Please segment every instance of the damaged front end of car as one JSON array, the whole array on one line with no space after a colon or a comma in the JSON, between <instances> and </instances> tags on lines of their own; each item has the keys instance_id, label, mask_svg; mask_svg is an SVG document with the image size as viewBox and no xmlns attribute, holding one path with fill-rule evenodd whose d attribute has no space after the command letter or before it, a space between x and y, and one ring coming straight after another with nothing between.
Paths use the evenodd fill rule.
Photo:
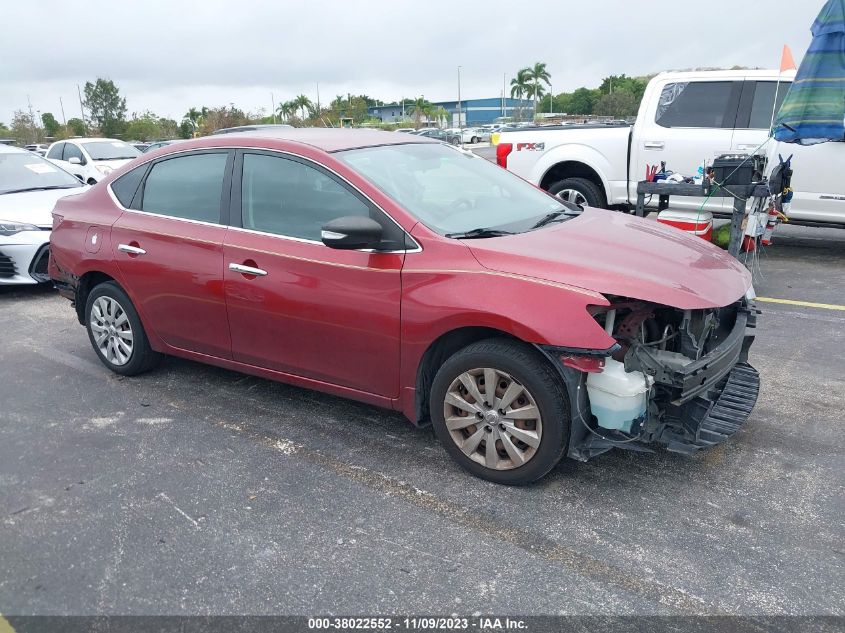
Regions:
<instances>
[{"instance_id":1,"label":"damaged front end of car","mask_svg":"<svg viewBox=\"0 0 845 633\"><path fill-rule=\"evenodd\" d=\"M756 402L760 384L758 372L748 363L748 351L754 339L757 312L750 294L732 304L719 308L684 310L642 301L611 297L609 306L595 307L592 315L618 343L602 357L579 357L563 350L545 349L548 355L556 359L569 389L573 410L568 456L584 461L614 448L651 452L649 445L659 444L674 452L689 454L725 441L740 429L748 418Z\"/></svg>"}]
</instances>

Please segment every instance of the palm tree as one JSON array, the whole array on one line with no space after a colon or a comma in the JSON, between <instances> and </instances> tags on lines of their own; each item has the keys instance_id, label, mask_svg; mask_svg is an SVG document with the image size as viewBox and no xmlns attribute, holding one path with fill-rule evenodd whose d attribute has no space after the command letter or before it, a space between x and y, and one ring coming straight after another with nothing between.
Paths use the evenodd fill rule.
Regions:
<instances>
[{"instance_id":1,"label":"palm tree","mask_svg":"<svg viewBox=\"0 0 845 633\"><path fill-rule=\"evenodd\" d=\"M287 121L291 115L295 113L296 106L292 102L282 102L278 105L276 114L282 121Z\"/></svg>"},{"instance_id":2,"label":"palm tree","mask_svg":"<svg viewBox=\"0 0 845 633\"><path fill-rule=\"evenodd\" d=\"M528 68L523 68L517 72L516 77L511 80L510 84L511 88L510 93L512 98L520 99L520 110L521 108L521 102L527 91L530 86L530 82L531 70Z\"/></svg>"},{"instance_id":3,"label":"palm tree","mask_svg":"<svg viewBox=\"0 0 845 633\"><path fill-rule=\"evenodd\" d=\"M408 110L414 117L415 130L420 128L423 116L429 119L429 116L432 112L432 104L422 97L420 97L412 101Z\"/></svg>"},{"instance_id":4,"label":"palm tree","mask_svg":"<svg viewBox=\"0 0 845 633\"><path fill-rule=\"evenodd\" d=\"M192 106L189 110L183 117L183 121L187 121L192 127L194 137L196 135L202 125L204 119L208 112L208 108L203 106L200 110L198 110Z\"/></svg>"},{"instance_id":5,"label":"palm tree","mask_svg":"<svg viewBox=\"0 0 845 633\"><path fill-rule=\"evenodd\" d=\"M302 119L305 119L307 111L315 109L312 103L308 97L304 95L298 95L293 101L296 108L302 112Z\"/></svg>"},{"instance_id":6,"label":"palm tree","mask_svg":"<svg viewBox=\"0 0 845 633\"><path fill-rule=\"evenodd\" d=\"M542 85L544 83L550 86L550 75L546 68L546 63L542 62L535 62L533 66L528 71L528 79L532 84L530 92L534 100L534 113L535 119L537 114L537 103L539 98L543 96L544 92Z\"/></svg>"}]
</instances>

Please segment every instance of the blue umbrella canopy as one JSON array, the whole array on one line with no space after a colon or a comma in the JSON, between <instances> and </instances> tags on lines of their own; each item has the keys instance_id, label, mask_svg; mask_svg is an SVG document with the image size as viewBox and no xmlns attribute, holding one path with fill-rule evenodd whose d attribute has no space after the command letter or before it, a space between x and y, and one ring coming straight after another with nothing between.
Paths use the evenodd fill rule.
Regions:
<instances>
[{"instance_id":1,"label":"blue umbrella canopy","mask_svg":"<svg viewBox=\"0 0 845 633\"><path fill-rule=\"evenodd\" d=\"M778 112L774 127L775 140L807 145L829 141L845 141L845 0L828 0L811 27L813 38L794 80Z\"/></svg>"}]
</instances>

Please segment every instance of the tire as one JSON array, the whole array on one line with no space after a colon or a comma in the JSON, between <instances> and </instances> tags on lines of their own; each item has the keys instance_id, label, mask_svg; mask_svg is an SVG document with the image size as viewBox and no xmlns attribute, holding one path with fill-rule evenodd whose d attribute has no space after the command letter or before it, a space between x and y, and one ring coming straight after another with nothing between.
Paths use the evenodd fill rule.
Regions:
<instances>
[{"instance_id":1,"label":"tire","mask_svg":"<svg viewBox=\"0 0 845 633\"><path fill-rule=\"evenodd\" d=\"M473 136L471 139L471 144L477 144L479 141L478 137Z\"/></svg>"},{"instance_id":2,"label":"tire","mask_svg":"<svg viewBox=\"0 0 845 633\"><path fill-rule=\"evenodd\" d=\"M88 296L85 308L85 322L91 344L101 362L109 369L118 374L129 376L140 374L154 367L161 360L161 355L152 350L139 317L129 297L116 282L110 281L97 285ZM108 335L106 341L98 344L98 339L104 332ZM100 348L105 344L105 350ZM114 343L109 343L110 338Z\"/></svg>"},{"instance_id":3,"label":"tire","mask_svg":"<svg viewBox=\"0 0 845 633\"><path fill-rule=\"evenodd\" d=\"M599 208L606 208L607 205L604 193L595 183L585 178L575 177L561 180L554 183L549 187L548 192L553 195L557 196L565 191L576 192L580 195L578 203L573 199L568 200L576 204ZM576 196L568 196L571 198Z\"/></svg>"},{"instance_id":4,"label":"tire","mask_svg":"<svg viewBox=\"0 0 845 633\"><path fill-rule=\"evenodd\" d=\"M546 475L560 460L565 453L570 431L570 409L565 387L560 376L541 354L526 344L506 339L487 339L469 345L448 358L435 375L430 394L430 412L435 433L453 459L465 469L483 479L504 485L520 485L532 482ZM471 406L477 402L468 388L460 392L464 380L475 375L477 393L484 399L486 393L483 380L489 370L496 371L495 407L477 407L485 412L482 417L453 405L456 395L465 398L461 404ZM494 409L507 398L512 385L517 396L510 395L512 402L504 405L505 417ZM495 438L495 454L488 453L487 436ZM536 419L516 419L516 416L525 416L528 411L539 412ZM524 443L520 438L539 443L532 447ZM523 461L513 458L514 449ZM447 410L451 424L447 426ZM505 438L511 446L505 447Z\"/></svg>"}]
</instances>

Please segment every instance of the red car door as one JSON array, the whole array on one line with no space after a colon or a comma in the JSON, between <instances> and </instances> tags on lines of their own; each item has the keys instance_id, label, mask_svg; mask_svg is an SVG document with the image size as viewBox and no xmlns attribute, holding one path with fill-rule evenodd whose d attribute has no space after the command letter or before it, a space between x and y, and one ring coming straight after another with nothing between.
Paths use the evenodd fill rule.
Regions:
<instances>
[{"instance_id":1,"label":"red car door","mask_svg":"<svg viewBox=\"0 0 845 633\"><path fill-rule=\"evenodd\" d=\"M371 203L331 173L310 162L286 155L244 150L236 159L232 192L232 222L242 226L230 228L224 241L225 287L234 360L386 397L398 397L401 273L404 256L404 232ZM358 214L381 219L398 248L393 252L368 252L330 249L320 241L321 226L333 218Z\"/></svg>"},{"instance_id":2,"label":"red car door","mask_svg":"<svg viewBox=\"0 0 845 633\"><path fill-rule=\"evenodd\" d=\"M228 208L227 192L234 152L217 150L196 152L163 158L152 165L129 210L124 211L112 228L114 254L128 291L147 324L167 345L217 357L232 358L223 285L223 239L227 230L220 212Z\"/></svg>"}]
</instances>

